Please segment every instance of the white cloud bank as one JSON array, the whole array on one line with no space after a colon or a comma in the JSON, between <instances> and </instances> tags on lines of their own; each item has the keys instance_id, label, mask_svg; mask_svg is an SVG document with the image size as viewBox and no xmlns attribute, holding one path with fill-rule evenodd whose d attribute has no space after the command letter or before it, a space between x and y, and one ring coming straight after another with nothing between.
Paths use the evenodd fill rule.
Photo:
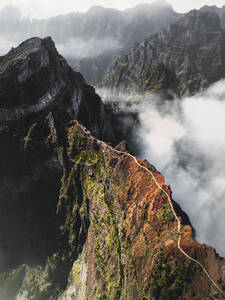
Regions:
<instances>
[{"instance_id":1,"label":"white cloud bank","mask_svg":"<svg viewBox=\"0 0 225 300\"><path fill-rule=\"evenodd\" d=\"M160 103L150 100L146 96L143 103L132 107L131 110L138 112L140 121L140 125L137 131L138 141L135 142L140 143L142 152L140 156L146 158L154 165L165 175L166 183L171 185L174 200L180 204L182 208L189 216L192 224L196 231L198 241L202 243L206 243L214 247L221 255L225 256L225 241L224 237L225 219L225 79L211 86L211 87L204 92L195 96L185 98L181 100L169 101ZM122 100L124 104L126 96L123 94Z\"/></svg>"},{"instance_id":2,"label":"white cloud bank","mask_svg":"<svg viewBox=\"0 0 225 300\"><path fill-rule=\"evenodd\" d=\"M177 101L171 105L167 103L166 107L156 106L149 104L139 114L141 125L139 132L143 146L143 154L165 174L167 183L171 185L173 193L173 198L181 205L183 209L189 215L197 234L197 241L209 244L215 247L220 254L225 255L225 241L224 237L225 219L225 81L223 80L213 86L205 92L194 97L186 98L181 101Z\"/></svg>"}]
</instances>

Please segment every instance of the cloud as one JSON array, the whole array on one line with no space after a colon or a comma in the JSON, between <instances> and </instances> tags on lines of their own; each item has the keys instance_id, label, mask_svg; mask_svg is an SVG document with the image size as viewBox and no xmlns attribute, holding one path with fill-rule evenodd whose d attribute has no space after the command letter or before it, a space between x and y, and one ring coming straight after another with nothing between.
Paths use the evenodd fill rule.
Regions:
<instances>
[{"instance_id":1,"label":"cloud","mask_svg":"<svg viewBox=\"0 0 225 300\"><path fill-rule=\"evenodd\" d=\"M81 38L73 38L71 37L63 43L57 43L57 47L58 51L64 55L65 57L74 58L79 58L94 57L98 55L103 53L108 50L114 50L121 49L122 45L118 40L114 39L106 38L108 39L90 39L86 40Z\"/></svg>"},{"instance_id":2,"label":"cloud","mask_svg":"<svg viewBox=\"0 0 225 300\"><path fill-rule=\"evenodd\" d=\"M139 148L141 151L140 157L146 158L154 165L165 175L166 183L171 185L174 200L178 202L182 208L189 216L193 226L196 230L196 237L199 242L208 244L214 247L221 255L225 256L225 242L224 238L225 218L225 140L224 136L225 128L225 79L213 85L206 91L195 96L177 100L160 102L159 99L155 100L150 99L146 96L139 95L135 98L142 98L142 103L131 106L125 104L126 94L119 98L120 108L126 111L135 111L139 114L140 125L135 133L135 137L139 137L134 142L139 144Z\"/></svg>"},{"instance_id":3,"label":"cloud","mask_svg":"<svg viewBox=\"0 0 225 300\"><path fill-rule=\"evenodd\" d=\"M1 40L0 49L0 55L4 55L13 47L15 47L25 40L34 36L44 37L51 36L55 42L57 48L62 55L68 58L83 58L96 56L108 50L113 50L120 49L124 46L117 40L112 38L97 38L77 37L76 27L79 22L79 15L74 14L70 14L64 17L63 20L59 17L42 21L32 20L28 17L23 15L19 8L9 5L0 10L0 36ZM79 30L78 31L78 35L80 35Z\"/></svg>"},{"instance_id":4,"label":"cloud","mask_svg":"<svg viewBox=\"0 0 225 300\"><path fill-rule=\"evenodd\" d=\"M20 9L10 5L0 10L0 36L1 40L0 47L0 55L3 55L7 53L11 48L11 47L15 47L24 40L30 37L30 33L29 30L31 23L30 19L27 17L22 17L22 15Z\"/></svg>"}]
</instances>

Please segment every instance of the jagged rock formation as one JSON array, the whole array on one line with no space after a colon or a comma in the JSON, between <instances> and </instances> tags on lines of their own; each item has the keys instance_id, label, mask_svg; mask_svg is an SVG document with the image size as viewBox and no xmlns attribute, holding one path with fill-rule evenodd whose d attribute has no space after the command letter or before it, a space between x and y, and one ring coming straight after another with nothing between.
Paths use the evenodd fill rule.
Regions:
<instances>
[{"instance_id":1,"label":"jagged rock formation","mask_svg":"<svg viewBox=\"0 0 225 300\"><path fill-rule=\"evenodd\" d=\"M73 71L67 64L64 58L59 55L51 39L32 38L11 51L0 60L0 139L1 143L0 178L0 265L1 273L23 264L44 264L48 256L48 269L53 261L58 261L61 269L54 270L54 288L58 294L58 288L67 282L66 276L70 263L69 252L71 257L76 257L78 249L69 250L67 243L60 232L60 226L63 217L57 217L56 212L63 169L61 162L63 158L62 146L66 143L66 126L71 120L78 119L89 128L96 137L113 141L114 135L111 125L110 115L93 88L87 85L81 75ZM30 280L35 276L46 273L36 268L35 272L30 271ZM50 299L44 290L39 299ZM0 299L7 299L1 286L0 293ZM7 280L3 285L9 286L11 292L15 290ZM20 267L19 276L24 273L24 267ZM55 299L54 293L50 296ZM0 281L4 280L4 275Z\"/></svg>"},{"instance_id":2,"label":"jagged rock formation","mask_svg":"<svg viewBox=\"0 0 225 300\"><path fill-rule=\"evenodd\" d=\"M133 90L155 92L157 91L168 94L168 90L172 90L170 94L184 95L186 93L193 93L201 90L207 87L212 83L220 79L225 77L225 33L221 27L218 15L212 12L208 12L193 10L178 21L172 24L167 28L162 30L131 49L128 55L116 60L107 73L105 80L106 86L123 90Z\"/></svg>"},{"instance_id":3,"label":"jagged rock formation","mask_svg":"<svg viewBox=\"0 0 225 300\"><path fill-rule=\"evenodd\" d=\"M14 8L10 7L6 8L0 12L0 35L3 39L7 38L7 41L19 42L32 36L39 36L44 37L48 35L52 36L57 45L74 69L82 73L86 80L92 84L96 84L102 81L107 67L111 64L113 57L123 54L132 46L134 42L140 42L151 34L158 32L164 26L166 26L179 18L179 14L176 13L169 4L158 1L148 5L142 5L122 11L100 7L100 6L93 7L85 13L71 13L66 15L62 15L44 20L38 20L22 19L20 13Z\"/></svg>"},{"instance_id":4,"label":"jagged rock formation","mask_svg":"<svg viewBox=\"0 0 225 300\"><path fill-rule=\"evenodd\" d=\"M113 131L106 110L99 97L95 93L94 88L86 84L81 74L74 72L68 65L64 58L59 55L51 38L46 38L42 40L39 38L32 38L11 51L0 59L0 121L11 122L23 119L31 119L33 115L48 111L67 110L63 118L67 119L76 118L84 123L95 135L104 139L113 140Z\"/></svg>"},{"instance_id":5,"label":"jagged rock formation","mask_svg":"<svg viewBox=\"0 0 225 300\"><path fill-rule=\"evenodd\" d=\"M68 136L70 143L66 151L72 161L75 157L76 165L70 170L69 181L65 181L62 197L63 201L68 200L68 192L74 184L76 178L82 178L81 184L85 192L83 201L79 211L82 215L88 216L90 223L85 244L78 260L74 263L67 289L59 299L69 299L73 297L77 299L197 299L201 298L220 297L199 267L186 259L177 249L177 225L166 197L158 188L150 175L140 168L131 157L117 152L95 139L75 122L68 131ZM188 219L176 203L173 204L183 221L182 236L182 247L193 257L199 259L217 281L223 283L225 279L222 271L225 265L225 260L218 257L213 249L205 245L201 245L195 242ZM146 161L138 161L151 170L157 180L164 190L171 194L170 188L164 184L164 177L152 166ZM120 145L120 149L124 151L124 145ZM76 141L79 135L79 145Z\"/></svg>"},{"instance_id":6,"label":"jagged rock formation","mask_svg":"<svg viewBox=\"0 0 225 300\"><path fill-rule=\"evenodd\" d=\"M0 300L15 300L114 299L220 299L218 293L199 267L187 260L177 248L177 224L168 201L148 173L138 165L132 157L113 149L98 139L114 139L109 116L94 89L86 85L81 75L72 71L63 58L59 56L50 38L44 39L34 38L25 42L2 58L0 64L0 99L1 103L0 122L0 139L1 143L0 172ZM212 248L195 242L188 219L177 204L173 204L182 221L182 246L191 256L200 260L217 283L223 288L225 281L224 272L225 260L218 257ZM167 193L171 194L170 188L165 185L163 176L151 165L146 161L139 160L140 164L151 170L159 183ZM126 152L126 145L124 141L115 148ZM92 132L87 131L76 119L86 125Z\"/></svg>"},{"instance_id":7,"label":"jagged rock formation","mask_svg":"<svg viewBox=\"0 0 225 300\"><path fill-rule=\"evenodd\" d=\"M87 13L88 24L95 24L95 27L91 26L88 32L91 33L89 39L96 35L97 32L100 38L107 38L112 37L117 40L119 45L118 49L110 49L110 41L108 41L109 49L95 56L73 59L68 57L69 62L74 66L74 68L83 74L86 80L92 84L100 84L105 76L105 72L112 62L114 57L126 54L131 46L135 43L141 42L143 40L147 37L157 32L162 28L170 24L175 20L179 19L180 15L174 12L171 5L162 1L157 1L152 4L142 4L130 9L128 9L123 12L115 10L103 9L99 7L93 8ZM96 24L96 19L98 20Z\"/></svg>"},{"instance_id":8,"label":"jagged rock formation","mask_svg":"<svg viewBox=\"0 0 225 300\"><path fill-rule=\"evenodd\" d=\"M206 5L204 6L199 10L207 12L213 12L217 14L219 16L222 28L225 29L225 4L223 7L219 8L216 6L210 6Z\"/></svg>"}]
</instances>

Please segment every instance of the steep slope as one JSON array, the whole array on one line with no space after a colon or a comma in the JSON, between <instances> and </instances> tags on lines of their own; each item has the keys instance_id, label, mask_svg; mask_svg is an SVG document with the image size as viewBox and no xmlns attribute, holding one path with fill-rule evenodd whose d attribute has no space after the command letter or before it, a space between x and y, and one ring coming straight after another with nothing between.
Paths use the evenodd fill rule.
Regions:
<instances>
[{"instance_id":1,"label":"steep slope","mask_svg":"<svg viewBox=\"0 0 225 300\"><path fill-rule=\"evenodd\" d=\"M170 188L165 185L163 176L151 165L146 161L141 160L137 163L135 158L124 153L125 149L123 142L115 149L91 137L89 132L75 122L68 131L68 137L70 141L67 152L71 160L76 162L70 173L69 181L65 181L63 190L62 199L68 201L68 192L74 184L73 180L81 175L85 201L81 205L80 212L89 218L89 227L85 244L79 258L74 264L70 276L67 289L59 299L130 299L212 299L223 299L200 267L185 257L178 249L177 244L179 236L176 221L165 193L161 190L154 180L148 169L152 172L155 179L165 192L171 195ZM216 282L222 287L225 281L223 269L225 265L225 260L218 257L213 249L205 245L201 245L195 242L188 219L177 204L173 202L173 206L182 222L181 237L181 246L189 255L198 260L209 272ZM78 135L80 139L79 144L76 143Z\"/></svg>"},{"instance_id":2,"label":"steep slope","mask_svg":"<svg viewBox=\"0 0 225 300\"><path fill-rule=\"evenodd\" d=\"M23 119L31 119L33 115L37 114L43 111L48 111L60 109L66 110L65 119L77 118L90 128L94 135L113 141L113 132L110 126L110 118L107 114L106 109L92 87L86 84L81 74L74 72L68 65L65 59L59 55L51 38L46 38L42 40L39 38L32 38L25 42L15 49L13 49L6 55L0 58L0 105L1 109L0 120L8 122Z\"/></svg>"},{"instance_id":3,"label":"steep slope","mask_svg":"<svg viewBox=\"0 0 225 300\"><path fill-rule=\"evenodd\" d=\"M140 42L151 34L157 32L164 26L166 26L179 18L179 14L173 11L172 7L168 4L157 2L149 5L142 5L123 11L105 8L99 6L93 7L85 13L71 13L66 15L62 15L43 20L33 20L22 18L21 13L15 8L11 7L7 7L0 12L0 35L3 41L9 46L28 38L31 36L39 36L44 37L48 35L52 36L59 50L76 70L82 72L86 80L91 83L98 83L103 79L105 71L115 55L120 55L130 48L134 42Z\"/></svg>"},{"instance_id":4,"label":"steep slope","mask_svg":"<svg viewBox=\"0 0 225 300\"><path fill-rule=\"evenodd\" d=\"M213 12L217 14L219 16L222 28L225 30L225 4L224 6L220 8L216 6L210 6L206 5L204 6L199 10L207 12Z\"/></svg>"},{"instance_id":5,"label":"steep slope","mask_svg":"<svg viewBox=\"0 0 225 300\"><path fill-rule=\"evenodd\" d=\"M167 28L162 30L157 34L152 36L134 47L130 50L128 55L116 60L107 73L105 80L106 86L112 88L118 88L124 90L132 90L167 93L168 90L179 95L200 91L219 79L224 78L225 74L224 68L225 60L225 32L221 29L220 22L218 15L212 12L205 12L193 10L178 21L172 24Z\"/></svg>"},{"instance_id":6,"label":"steep slope","mask_svg":"<svg viewBox=\"0 0 225 300\"><path fill-rule=\"evenodd\" d=\"M1 273L26 263L33 265L44 265L49 256L48 267L53 261L57 261L59 265L53 277L55 284L56 294L62 285L65 285L68 271L71 263L70 256L76 257L77 249L69 250L67 239L60 232L60 225L63 218L56 215L56 210L63 171L62 160L62 146L65 142L66 131L66 124L71 120L78 119L90 129L95 136L113 141L114 137L109 114L92 87L88 86L81 75L73 71L67 64L64 58L59 55L51 39L32 38L11 51L5 56L1 58L0 65L0 139L1 143L0 156L0 256L0 269ZM0 299L8 299L1 287L0 292ZM38 268L35 273L30 272L30 276L37 276L41 272ZM24 266L18 272L19 279L24 273ZM42 299L48 299L47 294L43 291ZM49 286L51 296L55 299L54 293ZM2 285L11 287L10 283L7 281ZM2 276L0 282L4 281L5 275ZM9 294L9 300L13 299ZM58 256L53 256L55 252Z\"/></svg>"},{"instance_id":7,"label":"steep slope","mask_svg":"<svg viewBox=\"0 0 225 300\"><path fill-rule=\"evenodd\" d=\"M142 4L130 9L125 10L124 12L112 11L110 16L106 17L105 16L107 10L103 10L99 8L92 8L89 12L94 10L97 21L91 19L88 24L97 24L94 26L98 26L98 30L93 31L93 25L88 31L92 33L91 40L99 30L101 28L102 31L98 38L101 37L101 39L105 37L109 48L95 56L89 57L84 57L81 59L73 59L69 57L67 58L73 66L83 74L87 81L93 84L97 84L101 83L103 79L108 66L112 63L114 57L126 54L129 48L136 42L140 42L152 34L157 32L162 28L169 25L181 16L175 12L169 4L161 1L157 1L152 4ZM111 48L109 44L114 44L112 40L110 43L109 37L113 38L118 41L119 49ZM104 18L105 22L104 26L100 25L100 21ZM109 30L106 35L105 30ZM93 13L90 17L94 18ZM117 18L114 17L116 13Z\"/></svg>"},{"instance_id":8,"label":"steep slope","mask_svg":"<svg viewBox=\"0 0 225 300\"><path fill-rule=\"evenodd\" d=\"M164 182L164 177L154 167L144 160L138 160L126 152L125 142L120 143L115 149L98 139L113 139L113 132L110 126L110 117L93 89L86 84L81 75L72 71L65 61L57 52L51 39L33 38L20 45L1 60L0 89L1 94L0 131L1 150L0 163L0 299L8 300L103 299L222 299L214 285L208 278L201 267L186 257L178 248L178 241L181 237L181 246L185 253L198 260L208 271L215 282L223 289L225 282L225 260L217 256L212 248L195 242L188 218L174 201L170 203L171 190ZM171 206L173 206L182 223L181 233ZM88 131L81 123L85 124L92 132ZM106 136L105 131L111 134Z\"/></svg>"}]
</instances>

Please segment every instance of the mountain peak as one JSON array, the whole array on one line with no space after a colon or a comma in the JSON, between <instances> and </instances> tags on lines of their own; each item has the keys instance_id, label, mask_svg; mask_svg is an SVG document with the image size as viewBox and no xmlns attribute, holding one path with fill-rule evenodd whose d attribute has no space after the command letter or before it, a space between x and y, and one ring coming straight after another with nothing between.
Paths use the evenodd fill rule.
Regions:
<instances>
[{"instance_id":1,"label":"mountain peak","mask_svg":"<svg viewBox=\"0 0 225 300\"><path fill-rule=\"evenodd\" d=\"M165 0L157 0L153 2L152 5L153 6L157 6L161 7L166 6L172 6Z\"/></svg>"},{"instance_id":2,"label":"mountain peak","mask_svg":"<svg viewBox=\"0 0 225 300\"><path fill-rule=\"evenodd\" d=\"M91 123L97 136L101 131L100 127L97 123L98 118L104 117L104 113L100 115L101 102L99 98L95 93L94 89L86 84L81 74L72 70L65 59L59 54L51 37L43 38L35 37L25 41L17 47L12 49L4 56L0 60L0 106L3 110L0 110L0 122L7 121L13 122L29 118L40 113L47 113L51 108L60 106L59 113L64 119L70 110L70 117L73 116L78 119L82 118L84 124L87 120L90 126ZM92 102L86 102L86 99L92 99ZM96 108L91 107L95 103ZM96 117L96 111L100 116Z\"/></svg>"},{"instance_id":3,"label":"mountain peak","mask_svg":"<svg viewBox=\"0 0 225 300\"><path fill-rule=\"evenodd\" d=\"M98 5L94 6L93 6L88 10L87 14L90 15L95 15L102 14L106 12L115 12L119 13L120 12L116 9L112 8L108 8Z\"/></svg>"},{"instance_id":4,"label":"mountain peak","mask_svg":"<svg viewBox=\"0 0 225 300\"><path fill-rule=\"evenodd\" d=\"M154 2L149 4L145 3L141 4L138 4L134 7L126 9L125 11L136 11L134 12L146 11L146 10L148 11L166 9L173 10L172 6L165 0L158 0Z\"/></svg>"},{"instance_id":5,"label":"mountain peak","mask_svg":"<svg viewBox=\"0 0 225 300\"><path fill-rule=\"evenodd\" d=\"M201 32L206 30L211 31L217 31L221 29L219 16L214 12L212 11L206 11L196 10L194 9L187 14L176 23L179 24L183 25L191 30L197 30L201 31Z\"/></svg>"},{"instance_id":6,"label":"mountain peak","mask_svg":"<svg viewBox=\"0 0 225 300\"><path fill-rule=\"evenodd\" d=\"M223 52L224 43L223 30L221 29L219 16L213 12L206 12L193 10L183 17L158 33L151 36L143 42L134 46L126 56L114 62L105 78L105 84L110 87L117 88L126 88L134 89L138 91L150 91L164 94L164 91L170 90L181 95L195 92L218 80L224 76L224 50ZM166 91L166 97L168 96Z\"/></svg>"}]
</instances>

